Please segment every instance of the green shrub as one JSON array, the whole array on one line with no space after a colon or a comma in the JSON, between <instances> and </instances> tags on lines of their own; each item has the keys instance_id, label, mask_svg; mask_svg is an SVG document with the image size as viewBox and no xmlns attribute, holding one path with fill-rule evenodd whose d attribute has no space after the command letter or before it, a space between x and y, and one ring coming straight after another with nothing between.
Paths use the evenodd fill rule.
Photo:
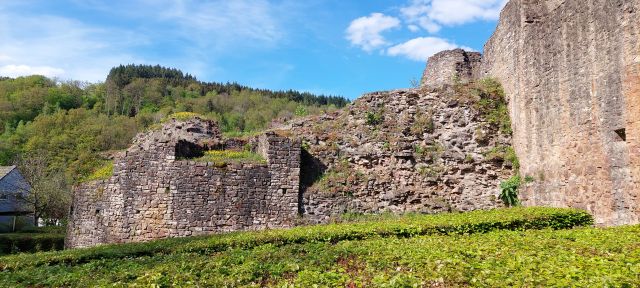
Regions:
<instances>
[{"instance_id":1,"label":"green shrub","mask_svg":"<svg viewBox=\"0 0 640 288\"><path fill-rule=\"evenodd\" d=\"M484 154L487 161L500 161L500 162L504 161L508 162L516 172L520 167L519 160L515 151L511 146L500 145L492 148Z\"/></svg>"},{"instance_id":2,"label":"green shrub","mask_svg":"<svg viewBox=\"0 0 640 288\"><path fill-rule=\"evenodd\" d=\"M374 126L375 126L379 125L383 123L383 117L382 113L367 112L366 115L366 121L367 125Z\"/></svg>"},{"instance_id":3,"label":"green shrub","mask_svg":"<svg viewBox=\"0 0 640 288\"><path fill-rule=\"evenodd\" d=\"M511 122L504 91L500 83L496 79L490 78L486 78L478 81L476 91L480 97L480 99L477 103L477 107L486 119L492 126L497 127L500 132L508 135L512 134Z\"/></svg>"},{"instance_id":4,"label":"green shrub","mask_svg":"<svg viewBox=\"0 0 640 288\"><path fill-rule=\"evenodd\" d=\"M432 112L425 113L418 111L420 112L416 113L415 120L411 127L410 126L410 131L413 135L422 136L423 133L433 133L435 128L435 124L433 120Z\"/></svg>"},{"instance_id":5,"label":"green shrub","mask_svg":"<svg viewBox=\"0 0 640 288\"><path fill-rule=\"evenodd\" d=\"M64 249L64 233L26 233L22 232L20 233L0 234L0 255L19 253L31 253L35 252L61 250Z\"/></svg>"},{"instance_id":6,"label":"green shrub","mask_svg":"<svg viewBox=\"0 0 640 288\"><path fill-rule=\"evenodd\" d=\"M124 259L134 257L150 257L156 255L169 255L179 253L191 253L207 255L237 248L251 249L264 245L272 245L279 246L304 243L335 243L348 240L353 241L381 237L414 237L424 235L458 235L488 232L498 230L521 230L550 228L555 229L564 229L593 224L593 218L583 210L548 208L513 208L487 211L477 211L465 213L449 213L433 215L409 215L381 221L323 225L296 228L285 230L269 230L257 232L239 232L203 237L167 239L141 243L107 245L86 249L79 249L53 253L0 257L0 271L7 273L29 267L60 265L71 267L94 261L103 261L107 259Z\"/></svg>"},{"instance_id":7,"label":"green shrub","mask_svg":"<svg viewBox=\"0 0 640 288\"><path fill-rule=\"evenodd\" d=\"M518 190L521 184L521 178L518 174L501 183L500 186L501 193L500 193L499 197L503 202L506 206L511 207L520 205L520 202L518 198Z\"/></svg>"}]
</instances>

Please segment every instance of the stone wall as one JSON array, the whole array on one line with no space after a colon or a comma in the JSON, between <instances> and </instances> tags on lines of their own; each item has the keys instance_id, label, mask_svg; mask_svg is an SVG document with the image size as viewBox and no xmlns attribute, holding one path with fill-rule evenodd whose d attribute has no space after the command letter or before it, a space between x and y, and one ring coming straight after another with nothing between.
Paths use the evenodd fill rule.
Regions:
<instances>
[{"instance_id":1,"label":"stone wall","mask_svg":"<svg viewBox=\"0 0 640 288\"><path fill-rule=\"evenodd\" d=\"M86 247L104 243L136 242L169 237L177 237L208 234L219 232L261 229L292 226L298 215L300 143L270 132L253 141L267 160L265 164L231 164L224 167L210 163L197 162L175 157L179 154L197 156L199 149L225 148L216 126L212 122L195 119L186 122L174 121L164 126L161 130L139 135L125 154L115 158L114 176L107 180L87 183L76 187L66 242L67 247Z\"/></svg>"},{"instance_id":2,"label":"stone wall","mask_svg":"<svg viewBox=\"0 0 640 288\"><path fill-rule=\"evenodd\" d=\"M451 85L456 82L463 84L468 83L479 78L481 70L481 54L477 52L470 52L458 49L440 52L429 58L427 65L422 77L421 86L431 88L439 88L445 85Z\"/></svg>"},{"instance_id":3,"label":"stone wall","mask_svg":"<svg viewBox=\"0 0 640 288\"><path fill-rule=\"evenodd\" d=\"M292 134L302 138L306 148L303 154L302 184L304 220L311 223L323 223L346 212L363 213L376 213L385 212L404 213L408 212L431 213L497 208L504 206L498 198L500 182L513 174L510 164L487 156L495 148L511 146L509 135L502 134L484 118L475 105L479 99L470 93L448 89L408 89L366 94L343 110L330 114L302 119L291 124ZM376 117L380 121L370 121Z\"/></svg>"},{"instance_id":4,"label":"stone wall","mask_svg":"<svg viewBox=\"0 0 640 288\"><path fill-rule=\"evenodd\" d=\"M510 99L510 111L514 129L513 142L522 163L521 174L534 176L537 181L526 187L521 195L526 205L535 205L585 208L594 214L599 225L613 225L639 223L640 217L640 0L511 0L502 12L497 30L486 45L483 63L485 72L500 79Z\"/></svg>"}]
</instances>

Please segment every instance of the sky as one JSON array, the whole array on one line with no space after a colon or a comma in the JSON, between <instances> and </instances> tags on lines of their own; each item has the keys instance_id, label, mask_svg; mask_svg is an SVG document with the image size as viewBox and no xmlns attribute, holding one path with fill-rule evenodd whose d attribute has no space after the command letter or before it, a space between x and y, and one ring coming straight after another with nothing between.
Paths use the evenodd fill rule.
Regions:
<instances>
[{"instance_id":1,"label":"sky","mask_svg":"<svg viewBox=\"0 0 640 288\"><path fill-rule=\"evenodd\" d=\"M354 99L366 92L404 88L420 78L428 57L440 51L459 47L479 52L493 32L501 9L507 0L167 0L0 0L0 76L14 77L37 74L64 80L103 82L112 67L122 64L154 64L181 69L203 81L234 82L253 87L277 90L291 89L321 94L339 95Z\"/></svg>"}]
</instances>

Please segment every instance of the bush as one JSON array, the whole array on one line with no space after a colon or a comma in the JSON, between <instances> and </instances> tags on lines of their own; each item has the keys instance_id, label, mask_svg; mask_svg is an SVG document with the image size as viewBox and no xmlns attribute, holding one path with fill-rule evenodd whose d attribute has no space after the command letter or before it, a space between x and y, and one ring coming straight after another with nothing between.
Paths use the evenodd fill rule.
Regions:
<instances>
[{"instance_id":1,"label":"bush","mask_svg":"<svg viewBox=\"0 0 640 288\"><path fill-rule=\"evenodd\" d=\"M501 145L502 146L497 146L486 152L485 155L486 159L490 161L497 161L501 162L504 161L508 162L515 171L516 171L520 168L520 164L519 160L515 151L511 146L507 146Z\"/></svg>"},{"instance_id":2,"label":"bush","mask_svg":"<svg viewBox=\"0 0 640 288\"><path fill-rule=\"evenodd\" d=\"M22 233L0 234L0 255L12 254L17 253L49 251L60 250L64 249L64 233Z\"/></svg>"},{"instance_id":3,"label":"bush","mask_svg":"<svg viewBox=\"0 0 640 288\"><path fill-rule=\"evenodd\" d=\"M476 91L480 95L480 100L477 104L477 107L484 116L487 121L501 132L508 135L512 134L511 122L504 91L501 85L496 79L490 78L486 78L478 81Z\"/></svg>"},{"instance_id":4,"label":"bush","mask_svg":"<svg viewBox=\"0 0 640 288\"><path fill-rule=\"evenodd\" d=\"M506 206L511 207L520 205L520 202L518 198L518 190L521 184L521 178L518 174L501 183L500 186L501 193L500 193L499 197L503 202Z\"/></svg>"},{"instance_id":5,"label":"bush","mask_svg":"<svg viewBox=\"0 0 640 288\"><path fill-rule=\"evenodd\" d=\"M353 241L373 238L406 237L413 237L429 235L458 235L482 233L498 230L522 230L550 228L555 229L565 229L580 226L591 225L594 221L586 211L571 209L545 208L512 208L462 213L449 213L434 215L410 215L381 221L323 225L296 228L285 230L271 230L256 232L239 232L203 237L164 239L150 242L100 246L88 249L79 249L53 253L4 257L0 259L0 271L14 271L30 267L38 267L44 265L67 265L72 266L99 260L176 254L177 253L191 253L208 255L236 248L251 249L264 245L282 246L290 244L313 243L337 243L341 241Z\"/></svg>"},{"instance_id":6,"label":"bush","mask_svg":"<svg viewBox=\"0 0 640 288\"><path fill-rule=\"evenodd\" d=\"M366 121L367 125L374 126L375 126L379 125L383 123L383 117L381 113L367 112L366 117Z\"/></svg>"}]
</instances>

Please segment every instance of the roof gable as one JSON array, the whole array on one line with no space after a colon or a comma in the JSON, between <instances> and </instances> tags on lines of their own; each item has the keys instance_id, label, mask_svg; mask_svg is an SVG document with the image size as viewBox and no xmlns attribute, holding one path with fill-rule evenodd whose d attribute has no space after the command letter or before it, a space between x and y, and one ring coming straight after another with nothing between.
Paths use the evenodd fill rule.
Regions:
<instances>
[{"instance_id":1,"label":"roof gable","mask_svg":"<svg viewBox=\"0 0 640 288\"><path fill-rule=\"evenodd\" d=\"M0 180L1 180L6 176L12 171L16 168L15 164L14 166L0 166Z\"/></svg>"}]
</instances>

